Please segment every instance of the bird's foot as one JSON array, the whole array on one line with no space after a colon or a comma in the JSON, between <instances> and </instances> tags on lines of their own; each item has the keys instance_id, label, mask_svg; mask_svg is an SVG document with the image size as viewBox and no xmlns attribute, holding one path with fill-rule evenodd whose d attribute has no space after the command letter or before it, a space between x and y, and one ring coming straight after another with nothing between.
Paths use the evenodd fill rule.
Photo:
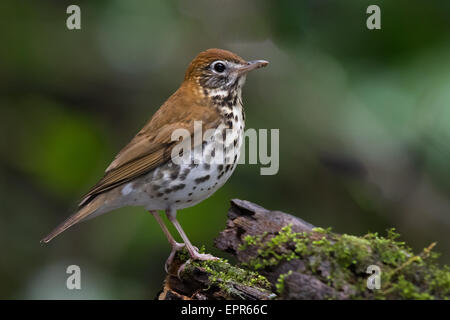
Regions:
<instances>
[{"instance_id":1,"label":"bird's foot","mask_svg":"<svg viewBox=\"0 0 450 320\"><path fill-rule=\"evenodd\" d=\"M207 254L199 253L197 247L196 250L190 253L191 258L189 259L178 268L177 275L180 280L182 278L180 277L186 266L188 264L193 260L205 261L210 260L219 260L219 258L214 256L210 254Z\"/></svg>"},{"instance_id":2,"label":"bird's foot","mask_svg":"<svg viewBox=\"0 0 450 320\"><path fill-rule=\"evenodd\" d=\"M168 272L171 264L172 264L177 252L183 250L181 249L185 248L185 244L183 243L174 242L172 245L172 249L170 254L166 261L165 266L165 270L167 274ZM194 248L199 255L198 248L194 246ZM197 260L201 260L203 259L199 259ZM190 260L189 258L188 262Z\"/></svg>"},{"instance_id":3,"label":"bird's foot","mask_svg":"<svg viewBox=\"0 0 450 320\"><path fill-rule=\"evenodd\" d=\"M219 258L214 256L210 254L207 254L199 253L198 250L191 253L191 259L194 260L206 261L209 260L218 260Z\"/></svg>"},{"instance_id":4,"label":"bird's foot","mask_svg":"<svg viewBox=\"0 0 450 320\"><path fill-rule=\"evenodd\" d=\"M165 264L165 270L167 274L169 269L169 268L172 263L177 252L181 250L185 247L185 244L183 243L174 242L172 245L172 249L170 254Z\"/></svg>"}]
</instances>

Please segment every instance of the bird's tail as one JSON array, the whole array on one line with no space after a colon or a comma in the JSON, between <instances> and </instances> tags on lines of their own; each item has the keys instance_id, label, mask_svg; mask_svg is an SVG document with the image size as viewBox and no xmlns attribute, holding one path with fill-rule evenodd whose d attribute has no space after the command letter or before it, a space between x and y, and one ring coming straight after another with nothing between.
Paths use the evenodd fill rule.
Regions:
<instances>
[{"instance_id":1,"label":"bird's tail","mask_svg":"<svg viewBox=\"0 0 450 320\"><path fill-rule=\"evenodd\" d=\"M39 242L43 243L47 243L64 231L96 212L104 203L103 194L95 198L91 201L83 206L74 214L67 219L54 229L54 230Z\"/></svg>"}]
</instances>

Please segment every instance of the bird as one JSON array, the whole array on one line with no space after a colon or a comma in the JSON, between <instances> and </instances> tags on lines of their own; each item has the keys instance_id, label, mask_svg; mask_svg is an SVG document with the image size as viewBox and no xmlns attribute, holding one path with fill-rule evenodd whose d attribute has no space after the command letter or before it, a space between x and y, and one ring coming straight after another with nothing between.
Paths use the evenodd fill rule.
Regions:
<instances>
[{"instance_id":1,"label":"bird","mask_svg":"<svg viewBox=\"0 0 450 320\"><path fill-rule=\"evenodd\" d=\"M206 253L200 253L197 247L193 246L177 219L177 211L197 204L209 197L228 180L236 167L244 135L245 117L242 100L242 89L248 72L266 66L269 62L265 60L246 61L236 54L226 50L213 48L200 52L188 65L182 84L163 104L137 134L115 157L107 168L103 177L83 197L76 212L60 224L40 242L47 243L67 229L80 222L125 206L142 206L154 216L168 240L171 247L171 252L165 264L166 272L177 251L186 248L191 260L213 260L218 258ZM179 244L171 234L158 211L164 212L181 237L183 242ZM185 134L174 138L176 132Z\"/></svg>"}]
</instances>

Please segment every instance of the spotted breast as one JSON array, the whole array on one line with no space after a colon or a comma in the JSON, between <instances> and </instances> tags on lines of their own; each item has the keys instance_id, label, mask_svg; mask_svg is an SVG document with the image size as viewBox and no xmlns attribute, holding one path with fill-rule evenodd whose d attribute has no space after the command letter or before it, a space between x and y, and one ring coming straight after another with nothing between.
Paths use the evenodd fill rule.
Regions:
<instances>
[{"instance_id":1,"label":"spotted breast","mask_svg":"<svg viewBox=\"0 0 450 320\"><path fill-rule=\"evenodd\" d=\"M165 210L169 208L181 209L192 206L202 201L210 196L216 191L229 179L236 167L240 154L245 124L245 117L240 94L243 81L231 92L223 92L216 90L206 90L205 94L211 97L215 106L221 114L222 121L209 137L203 136L204 140L202 146L202 155L196 162L193 152L188 158L189 162L177 164L171 161L132 182L125 184L121 189L121 205L145 206L149 210Z\"/></svg>"}]
</instances>

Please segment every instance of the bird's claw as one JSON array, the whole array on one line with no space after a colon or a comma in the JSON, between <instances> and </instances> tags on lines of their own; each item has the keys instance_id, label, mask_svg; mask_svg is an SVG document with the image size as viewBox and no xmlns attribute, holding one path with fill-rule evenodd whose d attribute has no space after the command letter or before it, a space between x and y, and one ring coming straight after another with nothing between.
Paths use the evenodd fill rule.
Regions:
<instances>
[{"instance_id":1,"label":"bird's claw","mask_svg":"<svg viewBox=\"0 0 450 320\"><path fill-rule=\"evenodd\" d=\"M191 259L196 260L204 261L211 260L218 260L219 258L214 256L210 254L206 254L200 253L197 251L192 254L191 255Z\"/></svg>"},{"instance_id":2,"label":"bird's claw","mask_svg":"<svg viewBox=\"0 0 450 320\"><path fill-rule=\"evenodd\" d=\"M186 266L188 264L191 262L191 259L189 259L181 265L178 269L177 274L178 279L181 280L181 274L183 273Z\"/></svg>"},{"instance_id":3,"label":"bird's claw","mask_svg":"<svg viewBox=\"0 0 450 320\"><path fill-rule=\"evenodd\" d=\"M185 246L185 244L183 243L174 242L176 243L172 244L172 249L170 254L165 264L165 270L167 274L169 269L169 268L172 263L175 256L178 251L182 250Z\"/></svg>"},{"instance_id":4,"label":"bird's claw","mask_svg":"<svg viewBox=\"0 0 450 320\"><path fill-rule=\"evenodd\" d=\"M193 260L207 261L208 260L218 260L219 258L214 256L210 254L203 254L198 252L198 248L196 252L195 250L192 254L191 252L191 258L189 259L178 268L177 275L178 279L182 280L181 279L181 275L185 268L187 264L188 264Z\"/></svg>"}]
</instances>

